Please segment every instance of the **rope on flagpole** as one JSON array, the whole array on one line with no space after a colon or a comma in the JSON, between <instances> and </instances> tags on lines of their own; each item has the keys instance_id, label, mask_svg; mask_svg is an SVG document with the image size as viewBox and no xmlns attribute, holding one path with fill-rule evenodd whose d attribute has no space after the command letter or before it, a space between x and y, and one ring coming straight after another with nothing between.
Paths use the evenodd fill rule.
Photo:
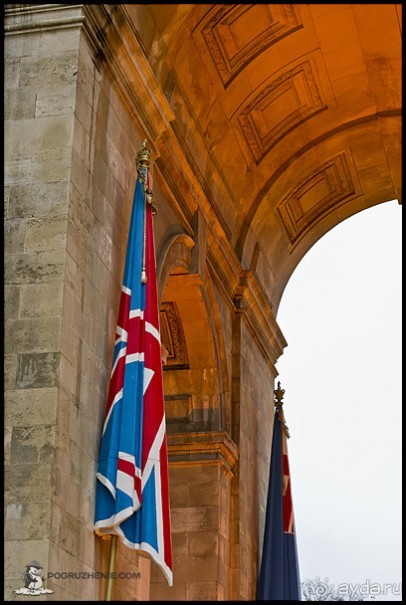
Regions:
<instances>
[{"instance_id":1,"label":"rope on flagpole","mask_svg":"<svg viewBox=\"0 0 406 605\"><path fill-rule=\"evenodd\" d=\"M146 269L146 199L144 199L144 211L143 232L143 254L142 263L141 282L142 284L146 284L147 280Z\"/></svg>"},{"instance_id":2,"label":"rope on flagpole","mask_svg":"<svg viewBox=\"0 0 406 605\"><path fill-rule=\"evenodd\" d=\"M109 561L107 581L105 595L105 601L111 601L113 582L113 574L115 567L115 563L117 550L118 536L116 535L111 535L110 546Z\"/></svg>"}]
</instances>

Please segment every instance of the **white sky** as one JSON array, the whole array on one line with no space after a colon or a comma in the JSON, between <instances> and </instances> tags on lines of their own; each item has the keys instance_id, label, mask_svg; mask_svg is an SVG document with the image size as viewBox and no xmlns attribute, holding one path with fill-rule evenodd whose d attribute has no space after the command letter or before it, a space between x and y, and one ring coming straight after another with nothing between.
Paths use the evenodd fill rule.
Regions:
<instances>
[{"instance_id":1,"label":"white sky","mask_svg":"<svg viewBox=\"0 0 406 605\"><path fill-rule=\"evenodd\" d=\"M285 390L285 416L292 435L288 443L301 579L321 577L336 587L343 583L375 584L396 583L394 592L399 591L401 579L401 233L401 207L395 199L357 214L330 231L310 249L293 274L284 292L276 319L289 345L277 364L281 385ZM402 600L388 589L386 594L374 600Z\"/></svg>"}]
</instances>

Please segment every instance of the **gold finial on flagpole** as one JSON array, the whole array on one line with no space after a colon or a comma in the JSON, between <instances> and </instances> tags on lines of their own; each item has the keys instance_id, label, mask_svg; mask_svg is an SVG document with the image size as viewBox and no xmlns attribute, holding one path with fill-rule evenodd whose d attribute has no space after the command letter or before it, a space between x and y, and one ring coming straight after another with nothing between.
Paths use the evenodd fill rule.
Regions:
<instances>
[{"instance_id":1,"label":"gold finial on flagpole","mask_svg":"<svg viewBox=\"0 0 406 605\"><path fill-rule=\"evenodd\" d=\"M136 158L136 162L137 168L149 168L150 162L150 160L151 150L147 149L146 144L147 146L147 139L144 139L143 144L142 142L141 148L137 153Z\"/></svg>"},{"instance_id":2,"label":"gold finial on flagpole","mask_svg":"<svg viewBox=\"0 0 406 605\"><path fill-rule=\"evenodd\" d=\"M283 405L283 401L282 400L284 396L285 390L283 389L281 389L281 385L280 381L278 381L276 390L274 390L275 400L275 404L277 407Z\"/></svg>"},{"instance_id":3,"label":"gold finial on flagpole","mask_svg":"<svg viewBox=\"0 0 406 605\"><path fill-rule=\"evenodd\" d=\"M150 168L150 160L151 150L147 149L147 139L144 139L141 148L137 153L136 158L136 164L138 176L144 187L145 201L150 205L152 210L152 214L157 214L157 208L154 201L153 196L152 190L148 185L148 180L146 177L146 173Z\"/></svg>"},{"instance_id":4,"label":"gold finial on flagpole","mask_svg":"<svg viewBox=\"0 0 406 605\"><path fill-rule=\"evenodd\" d=\"M145 210L148 204L151 208L152 214L156 214L157 210L153 198L151 176L149 172L150 166L150 160L151 150L147 149L147 139L144 139L140 149L137 153L136 158L136 164L138 177L143 185ZM146 211L144 213L144 224L143 247L143 256L141 278L141 284L147 284L146 261Z\"/></svg>"},{"instance_id":5,"label":"gold finial on flagpole","mask_svg":"<svg viewBox=\"0 0 406 605\"><path fill-rule=\"evenodd\" d=\"M283 406L284 402L282 401L285 393L285 390L281 388L281 384L279 380L277 384L277 389L274 390L274 400L276 411L277 412L283 428L287 437L290 438L290 435L288 427L286 423L283 410Z\"/></svg>"}]
</instances>

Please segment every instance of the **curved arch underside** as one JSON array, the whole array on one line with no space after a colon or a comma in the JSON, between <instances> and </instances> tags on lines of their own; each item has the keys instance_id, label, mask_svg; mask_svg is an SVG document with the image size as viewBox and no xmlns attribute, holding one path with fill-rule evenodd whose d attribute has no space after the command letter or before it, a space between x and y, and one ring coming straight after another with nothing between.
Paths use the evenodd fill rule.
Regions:
<instances>
[{"instance_id":1,"label":"curved arch underside","mask_svg":"<svg viewBox=\"0 0 406 605\"><path fill-rule=\"evenodd\" d=\"M149 64L172 111L171 128L191 170L202 185L212 210L245 269L256 270L275 308L294 268L310 247L330 229L353 214L376 204L393 199L401 200L401 4L217 4L153 5L121 5L126 16L136 29Z\"/></svg>"}]
</instances>

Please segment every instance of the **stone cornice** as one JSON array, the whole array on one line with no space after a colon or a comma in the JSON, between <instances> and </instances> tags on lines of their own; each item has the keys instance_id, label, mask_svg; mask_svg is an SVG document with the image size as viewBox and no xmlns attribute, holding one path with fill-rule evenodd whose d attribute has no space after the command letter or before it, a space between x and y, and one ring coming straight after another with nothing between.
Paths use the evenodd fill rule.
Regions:
<instances>
[{"instance_id":1,"label":"stone cornice","mask_svg":"<svg viewBox=\"0 0 406 605\"><path fill-rule=\"evenodd\" d=\"M273 365L283 353L283 349L288 345L277 323L272 310L272 305L255 273L251 270L241 272L240 285L235 296L235 304L238 310L243 313L249 327L255 339L267 357ZM279 373L273 368L276 376Z\"/></svg>"},{"instance_id":2,"label":"stone cornice","mask_svg":"<svg viewBox=\"0 0 406 605\"><path fill-rule=\"evenodd\" d=\"M4 29L5 35L12 35L57 29L64 29L68 28L81 27L85 20L82 4L22 4L18 5L7 5L4 12L5 18L5 22Z\"/></svg>"},{"instance_id":3,"label":"stone cornice","mask_svg":"<svg viewBox=\"0 0 406 605\"><path fill-rule=\"evenodd\" d=\"M263 287L254 271L250 270L243 271L234 256L228 256L225 252L215 241L211 240L207 260L211 277L224 294L231 308L242 315L254 339L277 376L278 373L274 366L287 344L285 339L277 323L272 310L272 305Z\"/></svg>"},{"instance_id":4,"label":"stone cornice","mask_svg":"<svg viewBox=\"0 0 406 605\"><path fill-rule=\"evenodd\" d=\"M185 150L174 129L175 117L168 101L164 95L148 61L130 19L122 5L93 5L83 5L86 18L84 29L100 61L106 58L104 67L109 73L117 87L129 111L137 122L140 130L147 139L157 169L165 179L170 174L177 185L177 203L182 214L187 217L192 217L198 207L221 243L231 254L235 255L224 220L220 221L211 203L207 189L196 169L191 157Z\"/></svg>"},{"instance_id":5,"label":"stone cornice","mask_svg":"<svg viewBox=\"0 0 406 605\"><path fill-rule=\"evenodd\" d=\"M147 138L149 147L155 157L159 154L154 146L164 132L170 128L169 122L173 119L173 113L162 92L121 5L84 5L84 13L86 17L84 28L90 42L94 47L97 59L105 62L103 66L110 75L130 112L138 122L139 126Z\"/></svg>"},{"instance_id":6,"label":"stone cornice","mask_svg":"<svg viewBox=\"0 0 406 605\"><path fill-rule=\"evenodd\" d=\"M235 444L225 432L201 432L197 433L187 433L167 435L168 451L169 463L170 467L218 464L222 465L228 474L235 476L237 472L239 452Z\"/></svg>"}]
</instances>

